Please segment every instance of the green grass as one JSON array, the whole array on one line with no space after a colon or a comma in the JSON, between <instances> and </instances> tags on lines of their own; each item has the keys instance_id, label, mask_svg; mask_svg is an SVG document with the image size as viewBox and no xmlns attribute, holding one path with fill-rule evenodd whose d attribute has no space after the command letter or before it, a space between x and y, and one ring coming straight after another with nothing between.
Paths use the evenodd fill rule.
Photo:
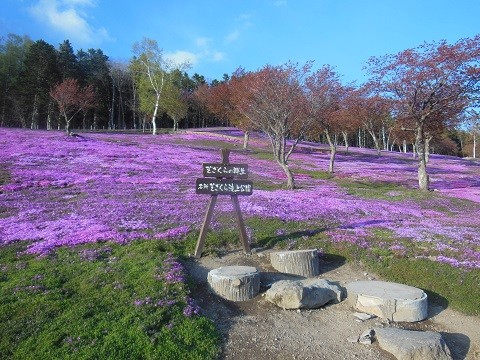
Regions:
<instances>
[{"instance_id":1,"label":"green grass","mask_svg":"<svg viewBox=\"0 0 480 360\"><path fill-rule=\"evenodd\" d=\"M455 268L447 264L440 263L426 259L416 259L374 256L373 254L369 254L363 258L367 267L383 278L388 280L406 284L423 289L427 292L430 302L446 307L450 307L470 315L480 316L479 300L480 298L480 271L476 270L467 271Z\"/></svg>"},{"instance_id":2,"label":"green grass","mask_svg":"<svg viewBox=\"0 0 480 360\"><path fill-rule=\"evenodd\" d=\"M125 246L106 243L79 247L72 249L63 248L44 258L18 254L24 250L24 245L20 243L0 248L0 352L3 359L213 359L218 356L218 336L213 323L201 316L186 317L183 313L189 291L184 283L167 284L162 275L166 268L164 261L165 251L169 246L157 241L138 241ZM154 306L160 300L173 300L175 304Z\"/></svg>"},{"instance_id":3,"label":"green grass","mask_svg":"<svg viewBox=\"0 0 480 360\"><path fill-rule=\"evenodd\" d=\"M396 201L411 200L420 201L435 198L436 194L429 192L420 191L416 189L410 189L400 185L388 182L372 181L363 181L340 178L341 179L333 179L339 186L346 190L348 194L368 199L376 199Z\"/></svg>"}]
</instances>

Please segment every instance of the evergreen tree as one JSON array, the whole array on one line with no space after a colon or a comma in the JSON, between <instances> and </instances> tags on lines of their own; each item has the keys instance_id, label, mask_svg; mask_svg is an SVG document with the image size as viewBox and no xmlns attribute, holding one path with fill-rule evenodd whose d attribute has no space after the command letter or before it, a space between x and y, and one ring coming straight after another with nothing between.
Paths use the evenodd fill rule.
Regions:
<instances>
[{"instance_id":1,"label":"evergreen tree","mask_svg":"<svg viewBox=\"0 0 480 360\"><path fill-rule=\"evenodd\" d=\"M77 52L77 56L79 64L80 76L80 83L83 85L92 85L97 99L97 105L94 110L92 127L95 129L108 126L109 110L111 106L110 90L112 85L109 70L108 57L99 49L88 49L88 51L81 50Z\"/></svg>"},{"instance_id":2,"label":"evergreen tree","mask_svg":"<svg viewBox=\"0 0 480 360\"><path fill-rule=\"evenodd\" d=\"M75 79L79 79L80 74L79 69L79 65L77 57L74 52L69 40L65 40L64 42L59 45L58 54L58 66L62 80L69 78Z\"/></svg>"},{"instance_id":3,"label":"evergreen tree","mask_svg":"<svg viewBox=\"0 0 480 360\"><path fill-rule=\"evenodd\" d=\"M19 108L17 98L18 85L20 75L23 69L25 56L28 48L33 42L28 36L21 36L14 34L8 34L4 41L0 40L0 126L13 125L17 125L20 117L17 111Z\"/></svg>"},{"instance_id":4,"label":"evergreen tree","mask_svg":"<svg viewBox=\"0 0 480 360\"><path fill-rule=\"evenodd\" d=\"M57 53L54 47L42 40L38 40L29 47L25 57L24 66L20 79L22 105L28 111L28 115L31 120L30 127L33 129L39 128L41 119L47 119L49 108L51 108L51 99L49 95L50 90L54 85L60 81L60 76L57 59Z\"/></svg>"}]
</instances>

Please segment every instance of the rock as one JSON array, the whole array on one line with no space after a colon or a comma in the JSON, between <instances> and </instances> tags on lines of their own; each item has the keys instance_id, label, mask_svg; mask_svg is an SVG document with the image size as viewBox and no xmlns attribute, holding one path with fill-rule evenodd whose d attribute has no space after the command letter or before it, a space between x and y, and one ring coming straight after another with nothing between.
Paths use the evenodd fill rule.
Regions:
<instances>
[{"instance_id":1,"label":"rock","mask_svg":"<svg viewBox=\"0 0 480 360\"><path fill-rule=\"evenodd\" d=\"M271 265L278 271L284 273L298 275L308 278L316 276L320 274L318 253L316 249L309 250L304 250L286 251L274 252L270 254Z\"/></svg>"},{"instance_id":2,"label":"rock","mask_svg":"<svg viewBox=\"0 0 480 360\"><path fill-rule=\"evenodd\" d=\"M399 360L451 360L452 358L449 349L440 333L429 331L415 331L392 328L375 328L375 337L381 348L395 356Z\"/></svg>"},{"instance_id":3,"label":"rock","mask_svg":"<svg viewBox=\"0 0 480 360\"><path fill-rule=\"evenodd\" d=\"M353 343L357 343L359 341L359 337L357 336L350 336L352 337L348 337L347 340L348 342Z\"/></svg>"},{"instance_id":4,"label":"rock","mask_svg":"<svg viewBox=\"0 0 480 360\"><path fill-rule=\"evenodd\" d=\"M255 267L241 266L226 266L211 270L208 274L208 282L212 290L218 295L228 300L237 301L245 301L253 298L259 293L260 287L260 275Z\"/></svg>"},{"instance_id":5,"label":"rock","mask_svg":"<svg viewBox=\"0 0 480 360\"><path fill-rule=\"evenodd\" d=\"M313 309L318 308L330 302L337 303L341 302L344 297L344 289L336 283L330 281L325 279L308 279L295 281L289 280L284 280L274 283L270 289L266 293L266 300L284 309Z\"/></svg>"},{"instance_id":6,"label":"rock","mask_svg":"<svg viewBox=\"0 0 480 360\"><path fill-rule=\"evenodd\" d=\"M365 321L376 317L376 316L372 314L362 313L357 312L353 314L356 318L362 321Z\"/></svg>"},{"instance_id":7,"label":"rock","mask_svg":"<svg viewBox=\"0 0 480 360\"><path fill-rule=\"evenodd\" d=\"M427 296L423 290L409 286L390 282L378 281L357 281L346 285L348 295L347 300L354 308L360 311L373 314L390 321L416 322L425 319L428 314L428 309Z\"/></svg>"},{"instance_id":8,"label":"rock","mask_svg":"<svg viewBox=\"0 0 480 360\"><path fill-rule=\"evenodd\" d=\"M366 345L371 344L374 340L375 332L373 329L369 329L365 331L359 336L358 341L359 342Z\"/></svg>"}]
</instances>

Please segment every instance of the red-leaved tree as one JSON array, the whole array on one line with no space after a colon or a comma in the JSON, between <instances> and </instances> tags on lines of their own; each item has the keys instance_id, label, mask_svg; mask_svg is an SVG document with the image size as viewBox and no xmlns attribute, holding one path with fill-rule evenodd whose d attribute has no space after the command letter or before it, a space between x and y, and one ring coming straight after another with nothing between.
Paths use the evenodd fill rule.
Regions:
<instances>
[{"instance_id":1,"label":"red-leaved tree","mask_svg":"<svg viewBox=\"0 0 480 360\"><path fill-rule=\"evenodd\" d=\"M95 104L95 94L92 86L88 86L84 88L80 87L76 79L68 78L63 81L64 82L58 84L50 91L50 95L56 102L60 112L65 121L65 129L68 135L70 132L70 127L72 119L81 111L85 111Z\"/></svg>"},{"instance_id":2,"label":"red-leaved tree","mask_svg":"<svg viewBox=\"0 0 480 360\"><path fill-rule=\"evenodd\" d=\"M427 167L426 148L429 136L428 129L436 129L457 118L460 113L471 104L472 96L477 92L480 79L480 34L472 38L462 39L452 45L444 41L437 43L426 43L416 48L405 50L397 54L371 58L367 66L371 75L372 84L384 95L395 101L397 115L399 119L405 118L411 123L415 136L416 148L418 155L418 183L421 190L429 190L429 177L427 173Z\"/></svg>"},{"instance_id":3,"label":"red-leaved tree","mask_svg":"<svg viewBox=\"0 0 480 360\"><path fill-rule=\"evenodd\" d=\"M303 66L290 62L284 65L276 66L267 65L255 72L247 73L236 79L235 86L232 87L232 97L236 108L243 116L245 120L251 122L252 126L261 130L270 140L274 157L287 176L287 188L291 189L295 188L294 176L288 164L289 157L310 126L312 120L305 114L305 78L310 71L312 63L308 63Z\"/></svg>"},{"instance_id":4,"label":"red-leaved tree","mask_svg":"<svg viewBox=\"0 0 480 360\"><path fill-rule=\"evenodd\" d=\"M334 173L334 163L336 155L336 143L334 140L334 135L342 132L342 130L346 130L348 126L337 113L340 109L341 101L346 92L346 88L342 86L339 76L332 67L325 65L319 70L310 75L306 80L307 113L312 122L311 130L317 133L323 133L328 141L330 148L330 153L329 172Z\"/></svg>"}]
</instances>

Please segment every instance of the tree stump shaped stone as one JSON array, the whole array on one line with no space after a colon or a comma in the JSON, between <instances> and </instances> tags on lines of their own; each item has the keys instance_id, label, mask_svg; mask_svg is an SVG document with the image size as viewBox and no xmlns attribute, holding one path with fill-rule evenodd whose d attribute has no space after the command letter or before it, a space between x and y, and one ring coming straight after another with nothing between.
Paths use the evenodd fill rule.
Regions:
<instances>
[{"instance_id":1,"label":"tree stump shaped stone","mask_svg":"<svg viewBox=\"0 0 480 360\"><path fill-rule=\"evenodd\" d=\"M423 290L413 287L397 283L380 281L358 281L346 284L347 294L347 301L356 309L363 312L376 315L382 318L398 322L415 322L423 320L428 316L428 310L427 295Z\"/></svg>"},{"instance_id":2,"label":"tree stump shaped stone","mask_svg":"<svg viewBox=\"0 0 480 360\"><path fill-rule=\"evenodd\" d=\"M312 249L308 250L303 250L285 251L275 252L270 254L271 265L278 271L284 273L302 276L308 278L318 276L320 272L318 253L316 249Z\"/></svg>"},{"instance_id":3,"label":"tree stump shaped stone","mask_svg":"<svg viewBox=\"0 0 480 360\"><path fill-rule=\"evenodd\" d=\"M246 301L252 299L259 293L260 287L260 275L258 271L255 267L243 266L226 266L211 270L208 274L208 282L212 290L218 295L225 299L233 301Z\"/></svg>"}]
</instances>

